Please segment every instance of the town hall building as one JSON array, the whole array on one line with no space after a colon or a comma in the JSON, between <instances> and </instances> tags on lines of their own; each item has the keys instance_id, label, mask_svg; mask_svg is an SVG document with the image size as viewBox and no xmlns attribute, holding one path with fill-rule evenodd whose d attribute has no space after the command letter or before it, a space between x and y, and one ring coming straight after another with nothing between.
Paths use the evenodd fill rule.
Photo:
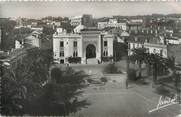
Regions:
<instances>
[{"instance_id":1,"label":"town hall building","mask_svg":"<svg viewBox=\"0 0 181 117\"><path fill-rule=\"evenodd\" d=\"M88 64L92 63L97 64L102 62L102 57L112 57L113 55L113 39L114 39L113 35L109 34L102 33L101 31L93 29L83 29L80 33L74 34L76 33L67 33L64 31L57 30L57 31L53 36L53 43L54 61L57 63L70 63L70 58L75 58L73 59L79 58L79 63L84 64Z\"/></svg>"}]
</instances>

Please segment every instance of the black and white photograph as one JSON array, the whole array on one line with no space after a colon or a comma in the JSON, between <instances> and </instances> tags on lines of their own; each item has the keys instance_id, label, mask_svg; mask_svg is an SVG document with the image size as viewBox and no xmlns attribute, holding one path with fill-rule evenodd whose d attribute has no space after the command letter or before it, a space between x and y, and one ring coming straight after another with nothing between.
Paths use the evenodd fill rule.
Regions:
<instances>
[{"instance_id":1,"label":"black and white photograph","mask_svg":"<svg viewBox=\"0 0 181 117\"><path fill-rule=\"evenodd\" d=\"M181 2L177 1L160 1L108 0L32 0L25 0L5 1L0 1L0 87L0 116L6 117L7 116L30 116L83 117L181 117L181 20Z\"/></svg>"}]
</instances>

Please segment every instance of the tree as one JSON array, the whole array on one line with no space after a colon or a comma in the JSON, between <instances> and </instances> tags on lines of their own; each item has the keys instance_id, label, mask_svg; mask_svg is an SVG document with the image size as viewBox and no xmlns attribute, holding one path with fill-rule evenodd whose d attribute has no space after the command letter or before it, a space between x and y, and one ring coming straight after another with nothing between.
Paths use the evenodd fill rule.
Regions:
<instances>
[{"instance_id":1,"label":"tree","mask_svg":"<svg viewBox=\"0 0 181 117\"><path fill-rule=\"evenodd\" d=\"M179 92L179 91L180 85L179 87L180 84L181 74L180 70L181 72L181 65L180 64L176 65L175 64L175 57L171 56L173 57L169 57L167 62L167 66L170 68L173 73L172 75L173 77L175 87L178 92Z\"/></svg>"},{"instance_id":2,"label":"tree","mask_svg":"<svg viewBox=\"0 0 181 117\"><path fill-rule=\"evenodd\" d=\"M23 28L14 29L12 33L13 33L14 37L14 40L20 40L20 41L25 39L25 37L26 37L33 31L29 28L21 27Z\"/></svg>"},{"instance_id":3,"label":"tree","mask_svg":"<svg viewBox=\"0 0 181 117\"><path fill-rule=\"evenodd\" d=\"M106 82L108 82L108 79L105 77L103 77L99 80L102 80L100 81L104 83L105 86Z\"/></svg>"},{"instance_id":4,"label":"tree","mask_svg":"<svg viewBox=\"0 0 181 117\"><path fill-rule=\"evenodd\" d=\"M65 97L64 98L68 101L72 98L77 96L82 93L81 92L79 89L85 88L86 86L84 83L85 78L89 76L82 71L75 71L70 67L66 67L65 70L57 70L60 68L56 68L52 69L51 74L52 81L53 80L58 84L59 84L64 87L65 95L64 93ZM60 72L57 72L58 71ZM63 75L60 75L61 74Z\"/></svg>"},{"instance_id":5,"label":"tree","mask_svg":"<svg viewBox=\"0 0 181 117\"><path fill-rule=\"evenodd\" d=\"M77 99L80 94L81 96L82 91L80 90L85 87L86 87L84 80L88 75L81 71L75 71L71 68L70 67L62 68L63 69L57 68L53 68L51 71L51 82L47 84L46 84L44 89L43 94L39 99L41 104L39 105L42 110L41 110L37 112L36 110L34 114L39 115L67 115L71 112L75 112L82 107L86 105L86 101L85 100L81 101L78 101ZM58 106L61 109L57 109Z\"/></svg>"},{"instance_id":6,"label":"tree","mask_svg":"<svg viewBox=\"0 0 181 117\"><path fill-rule=\"evenodd\" d=\"M3 76L2 79L2 106L2 113L0 114L7 115L20 115L27 114L31 113L31 108L30 108L33 101L34 100L42 95L43 89L43 84L48 81L49 75L49 68L51 61L52 60L48 58L48 53L44 50L40 50L36 48L31 50L27 50L27 54L24 59L23 57L22 63L20 63L16 66L12 66L10 69L5 71Z\"/></svg>"},{"instance_id":7,"label":"tree","mask_svg":"<svg viewBox=\"0 0 181 117\"><path fill-rule=\"evenodd\" d=\"M174 82L176 90L178 91L176 92L180 92L181 90L180 89L181 75L181 71L180 73L181 69L181 65L177 66L176 67L175 69L176 69L174 73L175 73L174 76L174 81L176 82Z\"/></svg>"},{"instance_id":8,"label":"tree","mask_svg":"<svg viewBox=\"0 0 181 117\"><path fill-rule=\"evenodd\" d=\"M52 49L53 47L52 48L53 42L53 35L55 31L56 30L52 28L54 27L48 26L43 26L43 31L41 32L44 32L40 34L40 38L42 43L42 48L47 49Z\"/></svg>"},{"instance_id":9,"label":"tree","mask_svg":"<svg viewBox=\"0 0 181 117\"><path fill-rule=\"evenodd\" d=\"M66 30L68 34L69 33L72 32L75 27L70 24L70 21L68 17L66 17L63 19L63 23L62 21L61 24L62 28Z\"/></svg>"},{"instance_id":10,"label":"tree","mask_svg":"<svg viewBox=\"0 0 181 117\"><path fill-rule=\"evenodd\" d=\"M37 61L37 63L39 62L43 62L41 63L48 66L47 67L48 69L53 61L53 53L51 49L44 49L35 48L27 50L27 59L32 59Z\"/></svg>"},{"instance_id":11,"label":"tree","mask_svg":"<svg viewBox=\"0 0 181 117\"><path fill-rule=\"evenodd\" d=\"M120 73L118 70L118 68L115 63L110 63L105 67L103 72L105 73L112 74L116 73Z\"/></svg>"},{"instance_id":12,"label":"tree","mask_svg":"<svg viewBox=\"0 0 181 117\"><path fill-rule=\"evenodd\" d=\"M5 115L23 115L25 112L25 108L27 107L26 103L30 102L32 98L39 94L39 89L41 89L41 84L40 86L38 82L33 82L35 81L31 78L33 77L35 72L31 68L30 63L26 63L28 62L20 64L16 67L16 69L11 68L5 72L4 76L2 78L2 114ZM38 78L37 76L36 78Z\"/></svg>"},{"instance_id":13,"label":"tree","mask_svg":"<svg viewBox=\"0 0 181 117\"><path fill-rule=\"evenodd\" d=\"M22 103L26 97L26 92L27 88L24 85L24 80L23 82L22 77L17 78L17 76L13 71L9 72L11 71L6 71L6 72L2 78L1 82L2 84L1 89L2 87L1 100L1 114L4 115L21 115L23 110L23 103Z\"/></svg>"},{"instance_id":14,"label":"tree","mask_svg":"<svg viewBox=\"0 0 181 117\"><path fill-rule=\"evenodd\" d=\"M114 61L118 61L122 59L122 57L126 56L128 52L127 51L127 45L123 43L120 43L116 41L114 41L113 45L114 55L113 53ZM120 52L120 50L121 50L121 51Z\"/></svg>"},{"instance_id":15,"label":"tree","mask_svg":"<svg viewBox=\"0 0 181 117\"><path fill-rule=\"evenodd\" d=\"M42 31L45 36L53 36L53 35L55 31L52 27L44 26L43 29L43 31Z\"/></svg>"},{"instance_id":16,"label":"tree","mask_svg":"<svg viewBox=\"0 0 181 117\"><path fill-rule=\"evenodd\" d=\"M133 54L130 56L129 57L130 61L134 62L133 63L137 62L139 67L139 78L143 77L142 76L141 74L142 68L143 67L141 67L143 62L144 62L146 58L145 59L146 55L146 49L144 48L136 48L132 50Z\"/></svg>"},{"instance_id":17,"label":"tree","mask_svg":"<svg viewBox=\"0 0 181 117\"><path fill-rule=\"evenodd\" d=\"M12 20L10 20L6 18L2 18L2 20L0 17L0 27L2 31L2 35L1 48L3 50L9 50L15 47L14 46L15 41L13 37L14 37L13 32L15 25L16 27L16 22Z\"/></svg>"},{"instance_id":18,"label":"tree","mask_svg":"<svg viewBox=\"0 0 181 117\"><path fill-rule=\"evenodd\" d=\"M169 68L169 64L170 64L168 60L170 59L164 58L158 54L152 54L154 53L149 54L151 53L147 53L145 57L145 63L150 65L152 68L153 82L153 83L157 84L157 78L159 70L160 69L164 69L162 68L167 69Z\"/></svg>"},{"instance_id":19,"label":"tree","mask_svg":"<svg viewBox=\"0 0 181 117\"><path fill-rule=\"evenodd\" d=\"M139 77L141 77L141 65L143 62L146 63L147 67L148 67L152 69L153 81L156 85L157 82L157 77L160 71L161 74L163 71L164 70L168 70L169 66L170 68L173 62L171 62L172 60L165 58L164 58L160 55L159 54L147 53L145 48L137 48L133 50L132 49L133 53L130 57L129 55L129 58L133 63L137 61L139 65ZM161 75L163 75L162 73Z\"/></svg>"}]
</instances>

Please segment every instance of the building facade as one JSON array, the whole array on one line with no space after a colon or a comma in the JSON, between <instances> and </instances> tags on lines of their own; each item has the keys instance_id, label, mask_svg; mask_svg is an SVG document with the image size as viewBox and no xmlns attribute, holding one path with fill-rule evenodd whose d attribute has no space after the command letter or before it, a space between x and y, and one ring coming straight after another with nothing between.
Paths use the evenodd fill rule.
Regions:
<instances>
[{"instance_id":1,"label":"building facade","mask_svg":"<svg viewBox=\"0 0 181 117\"><path fill-rule=\"evenodd\" d=\"M69 58L78 58L82 59L80 61L81 64L86 64L88 63L88 59L94 59L95 63L97 63L101 62L101 58L104 57L108 57L113 56L113 36L111 35L101 34L101 32L100 31L92 30L84 30L80 33L82 34L71 34L55 33L53 37L53 43L54 61L57 63L70 63Z\"/></svg>"},{"instance_id":2,"label":"building facade","mask_svg":"<svg viewBox=\"0 0 181 117\"><path fill-rule=\"evenodd\" d=\"M144 44L145 49L146 48L148 53L158 54L165 58L169 57L168 56L168 52L167 45L161 44L145 43Z\"/></svg>"},{"instance_id":3,"label":"building facade","mask_svg":"<svg viewBox=\"0 0 181 117\"><path fill-rule=\"evenodd\" d=\"M119 20L113 19L109 19L109 21L107 22L98 22L98 29L103 29L107 27L118 27L123 30L127 30L127 22L126 21L122 22L117 21Z\"/></svg>"},{"instance_id":4,"label":"building facade","mask_svg":"<svg viewBox=\"0 0 181 117\"><path fill-rule=\"evenodd\" d=\"M93 20L92 15L86 14L84 14L80 16L77 16L70 18L71 22L69 23L73 26L84 25L85 26L92 27L93 25Z\"/></svg>"},{"instance_id":5,"label":"building facade","mask_svg":"<svg viewBox=\"0 0 181 117\"><path fill-rule=\"evenodd\" d=\"M2 35L2 31L0 27L0 51L1 49L1 43Z\"/></svg>"},{"instance_id":6,"label":"building facade","mask_svg":"<svg viewBox=\"0 0 181 117\"><path fill-rule=\"evenodd\" d=\"M130 39L128 42L128 55L132 55L133 52L132 51L133 49L138 48L146 48L146 51L149 53L158 54L165 58L169 57L168 56L168 48L166 47L169 47L165 44L163 39L156 38L148 39L147 38L143 36L138 36L140 37L135 37Z\"/></svg>"},{"instance_id":7,"label":"building facade","mask_svg":"<svg viewBox=\"0 0 181 117\"><path fill-rule=\"evenodd\" d=\"M25 38L24 43L31 46L38 47L40 48L41 46L41 41L40 37L41 31L33 31L30 35Z\"/></svg>"}]
</instances>

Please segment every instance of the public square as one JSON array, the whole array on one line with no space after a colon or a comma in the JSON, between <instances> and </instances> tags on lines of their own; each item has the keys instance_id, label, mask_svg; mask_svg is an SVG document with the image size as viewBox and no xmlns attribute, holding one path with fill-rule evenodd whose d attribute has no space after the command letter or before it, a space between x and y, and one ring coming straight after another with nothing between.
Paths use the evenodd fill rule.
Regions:
<instances>
[{"instance_id":1,"label":"public square","mask_svg":"<svg viewBox=\"0 0 181 117\"><path fill-rule=\"evenodd\" d=\"M0 78L1 86L0 91L1 97L0 112L0 116L29 116L84 117L181 117L181 40L181 2L167 2L160 2L165 0L150 0L133 0L116 0L6 0L0 0Z\"/></svg>"},{"instance_id":2,"label":"public square","mask_svg":"<svg viewBox=\"0 0 181 117\"><path fill-rule=\"evenodd\" d=\"M76 116L83 116L102 117L129 117L127 116L134 117L174 117L179 114L180 109L180 105L178 104L168 106L153 112L149 113L149 111L156 108L160 97L161 95L155 93L155 89L151 86L151 81L146 79L147 84L145 84L129 83L128 89L126 89L125 85L124 80L120 80L123 82L114 82L108 81L105 85L99 84L91 84L85 89L83 95L78 99L82 100L83 99L87 99L88 103L87 107L82 109L76 113L71 115ZM102 69L105 67L105 63L104 65L96 65L78 66L74 65L73 68L75 69L79 69L89 72L87 71L92 71L93 76L95 76L95 74L101 74ZM120 63L117 63L122 66L121 69L124 73L124 62ZM124 79L127 75L123 73L120 78Z\"/></svg>"}]
</instances>

